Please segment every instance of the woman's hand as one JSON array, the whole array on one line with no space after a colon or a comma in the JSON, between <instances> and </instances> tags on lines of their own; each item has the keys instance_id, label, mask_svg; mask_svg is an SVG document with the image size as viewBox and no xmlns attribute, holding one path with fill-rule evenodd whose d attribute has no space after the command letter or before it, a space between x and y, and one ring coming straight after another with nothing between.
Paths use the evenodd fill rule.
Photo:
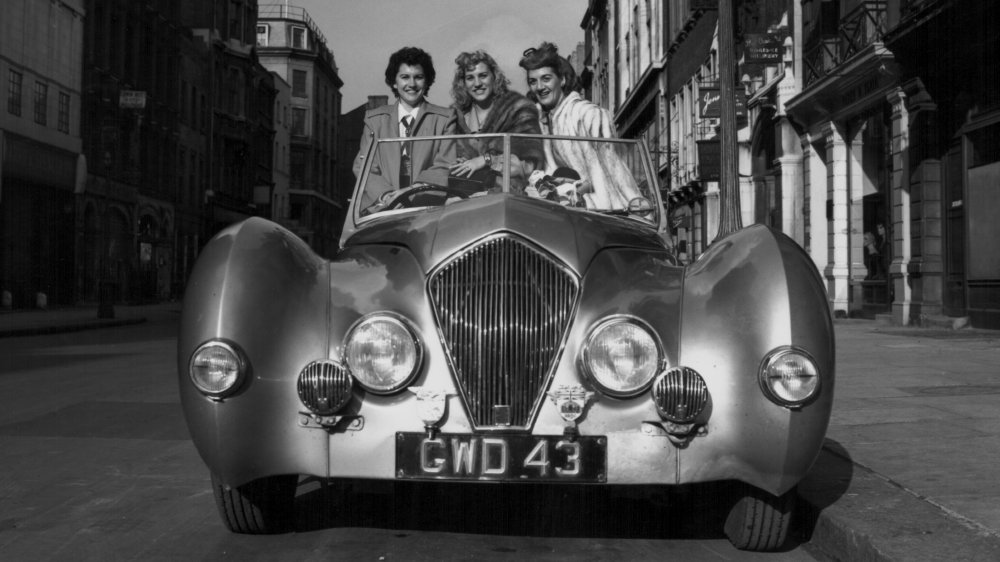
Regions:
<instances>
[{"instance_id":1,"label":"woman's hand","mask_svg":"<svg viewBox=\"0 0 1000 562\"><path fill-rule=\"evenodd\" d=\"M453 175L460 177L469 177L476 171L485 167L487 162L483 156L477 156L471 159L461 160L450 166L450 170Z\"/></svg>"}]
</instances>

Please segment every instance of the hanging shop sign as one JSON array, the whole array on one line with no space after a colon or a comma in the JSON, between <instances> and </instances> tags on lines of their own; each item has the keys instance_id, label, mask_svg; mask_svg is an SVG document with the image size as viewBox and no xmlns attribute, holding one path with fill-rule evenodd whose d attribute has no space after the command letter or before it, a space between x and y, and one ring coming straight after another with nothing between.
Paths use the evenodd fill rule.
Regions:
<instances>
[{"instance_id":1,"label":"hanging shop sign","mask_svg":"<svg viewBox=\"0 0 1000 562\"><path fill-rule=\"evenodd\" d=\"M703 181L719 181L721 174L721 146L719 138L708 140L703 140L697 141L699 172L699 178Z\"/></svg>"},{"instance_id":2,"label":"hanging shop sign","mask_svg":"<svg viewBox=\"0 0 1000 562\"><path fill-rule=\"evenodd\" d=\"M720 108L721 97L720 90L716 87L703 87L698 90L700 96L698 100L700 117L705 118L721 118L721 106ZM736 117L746 117L746 96L744 88L737 88L735 92L735 101Z\"/></svg>"},{"instance_id":3,"label":"hanging shop sign","mask_svg":"<svg viewBox=\"0 0 1000 562\"><path fill-rule=\"evenodd\" d=\"M121 90L119 96L119 107L125 109L141 109L145 108L146 102L146 91L128 90Z\"/></svg>"},{"instance_id":4,"label":"hanging shop sign","mask_svg":"<svg viewBox=\"0 0 1000 562\"><path fill-rule=\"evenodd\" d=\"M783 48L783 41L779 35L768 33L753 33L745 35L744 39L745 53L745 63L752 64L776 64L782 62Z\"/></svg>"}]
</instances>

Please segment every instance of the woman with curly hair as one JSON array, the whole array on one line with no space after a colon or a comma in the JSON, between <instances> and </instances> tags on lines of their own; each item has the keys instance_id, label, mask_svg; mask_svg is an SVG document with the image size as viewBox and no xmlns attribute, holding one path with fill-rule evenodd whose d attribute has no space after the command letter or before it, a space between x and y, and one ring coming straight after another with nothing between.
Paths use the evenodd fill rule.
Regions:
<instances>
[{"instance_id":1,"label":"woman with curly hair","mask_svg":"<svg viewBox=\"0 0 1000 562\"><path fill-rule=\"evenodd\" d=\"M362 171L370 146L379 139L445 135L456 134L457 118L453 109L434 105L426 100L426 96L436 77L431 55L418 47L405 47L391 54L385 70L385 82L396 97L396 102L366 111L360 149L354 161L353 170L357 177ZM408 186L417 181L444 184L448 175L448 165L455 160L454 143L445 141L429 141L403 145L400 151L386 150L375 151L364 198L366 203L388 192Z\"/></svg>"},{"instance_id":2,"label":"woman with curly hair","mask_svg":"<svg viewBox=\"0 0 1000 562\"><path fill-rule=\"evenodd\" d=\"M576 74L567 59L559 55L557 47L553 43L544 42L538 47L525 50L519 65L525 69L530 96L538 102L541 118L541 128L545 134L582 137L616 138L610 111L585 99L575 91ZM606 143L582 142L545 139L546 171L565 167L575 170L585 180L592 184L594 191L584 196L587 208L614 209L626 208L630 200L641 195L629 170Z\"/></svg>"},{"instance_id":3,"label":"woman with curly hair","mask_svg":"<svg viewBox=\"0 0 1000 562\"><path fill-rule=\"evenodd\" d=\"M537 108L529 99L519 93L509 90L509 81L493 58L481 49L474 52L463 52L455 60L456 66L451 92L458 115L458 132L467 134L474 133L520 133L537 134L541 133ZM466 143L464 150L460 148L460 161L452 167L452 174L462 177L482 176L502 169L503 140L496 137L473 143ZM538 139L512 138L511 142L512 160L512 177L525 177L544 163L544 153Z\"/></svg>"}]
</instances>

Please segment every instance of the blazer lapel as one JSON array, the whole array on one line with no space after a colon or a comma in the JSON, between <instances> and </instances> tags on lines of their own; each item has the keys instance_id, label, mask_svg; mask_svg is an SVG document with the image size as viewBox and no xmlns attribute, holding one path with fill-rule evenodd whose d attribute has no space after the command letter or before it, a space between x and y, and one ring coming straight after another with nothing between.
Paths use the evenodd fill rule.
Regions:
<instances>
[{"instance_id":1,"label":"blazer lapel","mask_svg":"<svg viewBox=\"0 0 1000 562\"><path fill-rule=\"evenodd\" d=\"M402 145L397 143L383 145L384 159L385 164L384 168L387 172L390 184L395 185L398 181L400 175L401 157L401 151ZM384 131L384 138L399 138L399 104L398 101L392 105L392 109L389 113L388 131Z\"/></svg>"},{"instance_id":2,"label":"blazer lapel","mask_svg":"<svg viewBox=\"0 0 1000 562\"><path fill-rule=\"evenodd\" d=\"M429 109L429 103L426 101L419 114L414 129L414 136L421 134L427 136L431 136L437 134L434 130L436 118ZM412 162L420 164L421 169L426 168L429 164L431 160L430 155L432 147L436 143L428 141L414 143L412 150Z\"/></svg>"}]
</instances>

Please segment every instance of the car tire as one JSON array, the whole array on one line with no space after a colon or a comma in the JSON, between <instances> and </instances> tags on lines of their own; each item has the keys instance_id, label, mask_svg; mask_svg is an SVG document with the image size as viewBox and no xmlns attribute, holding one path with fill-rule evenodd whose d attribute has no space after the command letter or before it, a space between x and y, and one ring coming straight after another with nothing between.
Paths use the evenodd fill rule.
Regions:
<instances>
[{"instance_id":1,"label":"car tire","mask_svg":"<svg viewBox=\"0 0 1000 562\"><path fill-rule=\"evenodd\" d=\"M284 532L292 528L294 513L293 507L298 475L281 475L262 478L237 487L225 486L213 472L212 483L215 499L222 520L231 532L245 534L271 534Z\"/></svg>"},{"instance_id":2,"label":"car tire","mask_svg":"<svg viewBox=\"0 0 1000 562\"><path fill-rule=\"evenodd\" d=\"M734 504L730 509L724 525L724 530L727 537L736 548L742 550L767 552L779 549L785 542L792 519L797 494L794 488L780 496L775 496L757 488L747 485L740 485Z\"/></svg>"}]
</instances>

